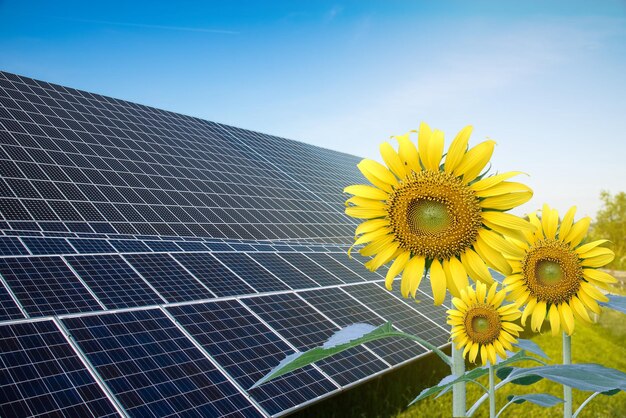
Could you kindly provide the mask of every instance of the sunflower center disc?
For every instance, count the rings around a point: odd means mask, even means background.
[[[407,217],[411,225],[413,230],[436,234],[445,230],[451,224],[451,217],[447,207],[444,203],[430,200],[418,199],[409,203],[407,210]]]
[[[556,284],[562,280],[563,276],[563,271],[559,263],[553,261],[547,260],[542,260],[537,263],[536,272],[537,277],[539,281],[546,285],[552,285]]]
[[[479,333],[483,333],[489,330],[489,322],[487,318],[481,317],[476,317],[472,319],[472,328],[475,332]]]

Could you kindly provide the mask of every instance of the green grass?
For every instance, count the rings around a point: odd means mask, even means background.
[[[601,315],[598,323],[591,326],[580,326],[578,322],[572,340],[572,355],[574,363],[597,363],[624,371],[626,371],[626,350],[623,345],[626,338],[625,316],[621,313],[605,310]],[[580,417],[620,417],[626,415],[626,393],[621,392],[613,397],[598,396],[587,405]],[[447,394],[437,399],[425,399],[406,411],[397,415],[397,418],[446,417],[451,415],[451,394]],[[562,386],[546,380],[543,380],[530,386],[505,385],[496,394],[497,410],[506,404],[507,395],[527,393],[548,393],[562,398]],[[528,416],[541,418],[559,416],[562,412],[562,406],[544,408],[527,403],[509,406],[503,416],[508,417]],[[561,338],[552,336],[544,326],[544,333],[533,337],[533,341],[539,344],[551,359],[553,363],[559,363],[561,356]],[[471,385],[467,387],[468,409],[484,392],[477,385]],[[591,393],[574,390],[574,411]],[[477,411],[474,417],[488,417],[488,405],[486,401]],[[535,366],[536,364],[519,363],[524,366]],[[483,378],[480,383],[487,385],[487,379]]]

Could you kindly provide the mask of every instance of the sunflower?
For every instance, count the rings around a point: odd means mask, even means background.
[[[451,143],[443,163],[444,145],[443,133],[423,123],[419,127],[417,147],[409,138],[410,133],[396,137],[400,147],[397,152],[387,141],[380,145],[380,150],[386,166],[369,159],[362,160],[357,166],[371,185],[351,185],[343,191],[355,195],[346,201],[346,215],[366,220],[356,228],[354,245],[366,244],[359,251],[365,257],[374,257],[365,264],[372,271],[393,260],[386,276],[386,287],[391,290],[394,278],[402,272],[401,291],[404,297],[414,296],[425,272],[430,271],[430,280],[435,304],[439,305],[443,302],[447,288],[455,297],[469,284],[468,277],[489,284],[493,282],[487,266],[506,274],[511,273],[511,268],[501,251],[513,246],[502,235],[523,238],[522,230],[532,230],[532,225],[523,219],[503,212],[526,202],[532,197],[532,190],[524,184],[506,181],[520,172],[508,172],[487,177],[483,172],[493,153],[495,141],[487,140],[468,150],[468,142],[473,127],[467,125]]]
[[[456,309],[451,309],[446,312],[449,314],[447,323],[452,326],[451,337],[458,349],[464,348],[463,355],[468,357],[471,362],[475,362],[477,356],[480,351],[481,361],[484,366],[488,360],[492,364],[496,364],[496,353],[502,358],[506,358],[506,350],[512,351],[512,344],[517,343],[516,337],[523,328],[511,322],[522,316],[517,304],[502,305],[506,295],[504,290],[496,291],[497,283],[491,285],[488,292],[485,284],[478,282],[475,290],[469,286],[465,289],[460,291],[461,297],[453,297],[452,302]]]
[[[574,332],[575,318],[591,323],[588,311],[600,313],[600,308],[597,301],[608,302],[607,298],[599,289],[617,281],[614,277],[598,269],[614,260],[614,253],[609,249],[601,246],[608,240],[599,240],[582,244],[590,224],[590,218],[586,217],[574,223],[575,207],[570,208],[560,222],[558,211],[544,204],[540,218],[534,213],[529,215],[530,222],[536,226],[535,233],[525,233],[525,240],[507,239],[514,244],[517,251],[507,254],[512,266],[512,273],[502,281],[519,306],[526,304],[522,317],[522,324],[531,316],[531,326],[534,331],[539,331],[546,317],[548,316],[553,336],[562,328],[569,336]]]

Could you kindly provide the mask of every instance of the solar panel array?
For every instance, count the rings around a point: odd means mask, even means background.
[[[339,392],[428,353],[418,343],[397,339],[368,343],[250,390],[251,386],[288,354],[319,346],[336,331],[351,323],[364,322],[377,325],[391,320],[398,329],[419,335],[439,346],[447,344],[445,308],[434,307],[424,287],[419,305],[383,289],[384,273],[366,271],[359,256],[349,259],[345,254],[356,224],[343,214],[342,187],[359,181],[355,157],[268,135],[248,131],[6,73],[0,71],[0,416],[279,416]]]

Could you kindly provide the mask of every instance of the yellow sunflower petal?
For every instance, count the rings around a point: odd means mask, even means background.
[[[542,215],[541,221],[544,233],[547,238],[555,238],[558,225],[558,215],[557,211],[551,208],[547,204],[543,204]]]
[[[475,363],[476,358],[479,350],[480,345],[476,343],[474,343],[469,351],[469,358],[470,362]]]
[[[453,173],[460,163],[468,147],[469,138],[473,129],[472,125],[468,125],[459,132],[449,147],[444,166],[445,171],[449,173]]]
[[[485,303],[486,296],[487,292],[487,287],[485,284],[481,283],[477,283],[476,286],[476,296],[478,303]]]
[[[528,221],[512,214],[492,211],[484,211],[482,214],[483,220],[486,220],[494,224],[499,225],[506,228],[517,230],[529,230],[534,231],[536,228]]]
[[[480,229],[478,234],[479,238],[485,241],[486,244],[497,251],[504,254],[510,255],[518,259],[522,258],[525,254],[523,250],[517,246],[506,240],[499,235],[492,231],[484,229]]]
[[[414,144],[410,139],[408,134],[405,135],[397,136],[394,138],[398,141],[399,145],[398,155],[402,161],[408,169],[418,172],[422,170],[419,161],[419,155],[417,149]]]
[[[491,140],[487,140],[473,147],[466,153],[456,169],[454,170],[454,174],[458,176],[463,176],[463,180],[466,182],[470,182],[476,178],[483,170],[491,158],[495,145],[495,141]]]
[[[589,295],[585,292],[579,289],[577,295],[579,299],[588,309],[597,314],[600,314],[601,311],[600,307],[596,301]]]
[[[563,218],[560,225],[559,232],[559,239],[564,241],[564,239],[569,233],[573,224],[574,217],[576,212],[576,206],[572,206],[566,213]]]
[[[365,221],[358,225],[355,231],[355,236],[357,236],[366,233],[372,232],[382,228],[386,228],[390,225],[388,219],[374,219]]]
[[[357,196],[363,197],[368,199],[381,200],[386,200],[388,197],[388,193],[378,188],[372,186],[364,185],[352,185],[344,188],[344,193],[348,193]]]
[[[442,266],[438,260],[433,260],[432,264],[430,268],[430,281],[435,305],[441,305],[444,301],[446,290],[446,279],[444,271]]]
[[[367,159],[363,159],[357,166],[363,175],[373,184],[379,188],[389,192],[393,191],[392,190],[391,186],[395,186],[398,184],[395,176],[383,165],[373,160]]]
[[[592,285],[586,282],[581,282],[580,285],[580,290],[581,290],[592,298],[598,301],[603,302],[607,302],[610,300],[595,287]]]
[[[497,185],[501,182],[518,175],[524,173],[516,171],[512,171],[486,177],[470,185],[470,188],[476,192],[491,188]]]
[[[493,366],[494,365],[495,365],[497,360],[496,357],[496,351],[493,345],[494,344],[490,344],[486,346],[487,348],[487,352],[489,356],[489,360]]]
[[[505,275],[511,274],[511,266],[501,254],[493,248],[479,236],[475,242],[474,247],[476,251],[491,267]]]
[[[383,159],[388,168],[398,177],[402,179],[402,178],[406,177],[407,173],[405,167],[398,154],[388,142],[383,142],[380,146],[380,152]]]
[[[395,239],[393,235],[388,235],[390,236],[383,237],[368,244],[364,247],[359,250],[359,253],[364,256],[367,257],[374,255],[381,251]]]
[[[457,297],[453,297],[452,300],[453,305],[458,309],[464,311],[468,310],[468,306],[461,298]]]
[[[393,282],[398,275],[402,272],[410,258],[410,251],[405,251],[396,258],[387,272],[385,280],[385,285],[388,290],[392,290]]]
[[[523,312],[521,319],[521,323],[524,327],[525,325],[526,319],[530,316],[531,316],[537,304],[537,299],[533,298],[530,298]]]
[[[581,219],[577,222],[572,225],[571,229],[565,238],[563,242],[569,243],[573,248],[577,246],[583,239],[586,235],[591,221],[590,217],[586,217]]]
[[[534,236],[539,239],[543,238],[543,229],[542,224],[538,217],[537,217],[536,213],[529,213],[528,216],[530,223],[535,226],[536,229],[534,233]]]
[[[580,265],[584,267],[591,267],[595,268],[602,267],[608,264],[614,260],[615,254],[610,250],[603,248],[599,249],[595,249],[590,251],[594,252],[597,250],[608,250],[608,252],[604,252],[600,253],[600,255],[588,258],[584,258],[581,262]]]
[[[572,306],[574,311],[584,320],[589,323],[591,323],[592,322],[589,316],[586,308],[582,302],[577,298],[579,297],[574,296],[570,301],[570,305]]]
[[[492,305],[493,305],[492,302],[496,294],[497,288],[497,283],[495,283],[491,285],[487,294],[486,301],[487,304]]]
[[[418,136],[418,150],[421,163],[426,168],[434,171],[438,171],[438,167],[432,167],[429,158],[431,145],[433,134],[431,129],[428,124],[422,122],[419,127]]]
[[[494,282],[493,278],[489,272],[484,262],[478,254],[471,249],[467,249],[464,253],[461,254],[461,260],[466,270],[475,281],[481,280],[480,281],[486,284],[491,284]]]
[[[506,354],[505,350],[503,346],[499,340],[494,340],[493,344],[497,352],[502,358],[506,358]]]
[[[487,364],[488,358],[488,352],[485,345],[481,345],[480,349],[481,361],[481,362],[483,366]]]
[[[376,271],[379,267],[388,262],[392,259],[398,255],[397,251],[399,247],[399,242],[391,242],[387,247],[382,250],[375,256],[370,260],[363,265],[370,271]]]
[[[476,196],[483,198],[498,196],[511,193],[522,192],[532,192],[532,189],[528,186],[524,184],[516,182],[501,182],[501,183],[488,189],[476,192]]]
[[[589,280],[594,280],[599,282],[608,283],[616,283],[617,279],[609,274],[605,272],[599,270],[593,269],[583,269],[583,277]]]
[[[382,237],[386,235],[391,231],[385,228],[381,228],[376,230],[362,235],[356,240],[355,241],[353,245],[354,246],[370,242],[374,240]]]
[[[462,263],[456,257],[452,257],[448,262],[451,276],[452,279],[458,289],[466,288],[469,284],[467,277],[467,274],[464,268]]]
[[[546,315],[546,301],[539,301],[534,309],[531,321],[531,326],[534,331],[538,332],[540,329],[542,324],[545,319]]]
[[[586,253],[595,248],[605,243],[609,242],[609,241],[605,239],[601,239],[583,245],[575,249],[576,253],[578,254],[583,258],[585,258]],[[595,255],[590,255],[592,256],[587,256],[590,257]]]
[[[559,333],[560,329],[559,310],[556,306],[557,305],[552,304],[550,307],[549,312],[549,317],[552,335],[553,336],[557,336]]]
[[[485,198],[480,203],[481,207],[488,209],[504,210],[508,210],[521,205],[529,201],[533,194],[531,191],[527,192],[511,193],[509,194]]]
[[[387,211],[383,209],[373,209],[354,206],[352,207],[347,207],[344,212],[349,216],[354,218],[365,219],[370,219],[381,218],[387,216]]]
[[[558,308],[558,309],[563,327],[564,330],[567,335],[571,335],[574,330],[574,317],[571,309],[568,303],[561,303]]]
[[[410,294],[415,297],[415,292],[421,281],[424,274],[424,269],[425,261],[424,257],[419,256],[415,256],[410,259],[405,268],[402,276],[401,291],[402,295],[406,298]]]

